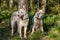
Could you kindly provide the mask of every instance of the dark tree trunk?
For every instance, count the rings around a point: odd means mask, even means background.
[[[39,0],[37,0],[37,3],[39,9]]]
[[[33,0],[30,0],[30,8],[33,9]]]
[[[9,0],[9,7],[12,8],[13,4],[13,0]]]
[[[18,9],[23,8],[27,10],[27,0],[18,0]]]
[[[42,0],[42,5],[41,3],[42,6],[42,8],[45,12],[46,6],[46,0]]]

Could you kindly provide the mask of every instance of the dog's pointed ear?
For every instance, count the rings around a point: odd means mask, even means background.
[[[34,13],[38,12],[39,10],[39,8],[36,8]]]

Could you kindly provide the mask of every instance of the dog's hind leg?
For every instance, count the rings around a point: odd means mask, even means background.
[[[15,21],[13,20],[11,20],[11,36],[13,36],[14,30]]]

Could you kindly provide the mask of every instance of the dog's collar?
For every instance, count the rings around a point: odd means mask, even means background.
[[[24,16],[25,15],[19,16],[18,14],[18,16],[22,21]]]

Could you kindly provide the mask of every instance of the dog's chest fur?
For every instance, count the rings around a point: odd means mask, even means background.
[[[24,25],[28,24],[28,20],[21,20],[20,18],[20,25],[26,26]]]
[[[35,17],[34,18],[34,23],[39,24],[40,24],[40,19],[39,19]]]

